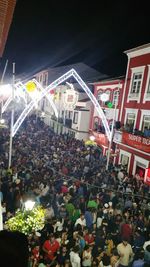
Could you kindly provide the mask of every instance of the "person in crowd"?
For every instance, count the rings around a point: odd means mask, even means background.
[[[79,246],[74,246],[76,247],[73,247],[72,251],[70,253],[70,258],[71,266],[74,267],[81,267],[81,259],[79,255]]]
[[[123,238],[122,242],[118,244],[117,249],[118,253],[120,257],[120,265],[118,266],[122,267],[126,267],[130,264],[129,263],[132,259],[133,255],[133,251],[131,245],[129,244],[127,239]]]
[[[145,263],[144,258],[144,252],[139,250],[139,251],[136,252],[133,260],[132,267],[144,267]]]
[[[34,199],[37,205],[42,205],[46,210],[44,227],[41,231],[39,255],[40,254],[39,264],[59,266],[62,265],[71,267],[70,256],[71,251],[75,258],[80,259],[80,263],[76,262],[81,266],[83,252],[86,243],[90,245],[92,257],[91,262],[91,266],[110,265],[110,261],[113,256],[117,258],[118,256],[114,254],[114,248],[119,253],[119,260],[121,265],[126,265],[132,258],[128,253],[130,245],[135,246],[139,249],[145,240],[144,248],[144,259],[149,259],[149,249],[145,249],[149,245],[150,235],[150,227],[149,218],[150,214],[149,197],[149,187],[136,175],[131,178],[122,167],[116,168],[112,166],[106,172],[106,158],[97,147],[86,146],[83,140],[77,140],[67,134],[55,134],[52,129],[38,119],[36,120],[32,113],[26,120],[19,132],[13,137],[13,150],[11,171],[7,169],[8,162],[7,153],[2,153],[0,161],[0,190],[2,194],[6,212],[3,218],[4,229],[6,226],[5,222],[14,215],[18,208],[22,208],[24,201],[30,198]],[[4,151],[8,151],[9,143],[9,131],[6,129],[2,129],[2,135],[4,139],[3,146]],[[28,236],[31,255],[38,241],[35,237],[35,233],[31,233],[32,237]],[[128,238],[128,242],[127,246],[121,242],[121,238]],[[75,252],[73,248],[79,246],[79,251]],[[65,253],[70,257],[63,260]],[[118,262],[115,262],[113,267],[117,267]],[[101,254],[106,255],[102,261]],[[137,230],[140,231],[140,236],[137,235]],[[51,240],[50,235],[55,236]],[[38,252],[33,255],[36,258]],[[89,203],[95,206],[90,207]],[[120,252],[122,248],[124,252]]]
[[[45,259],[50,261],[51,262],[55,260],[57,256],[57,252],[58,252],[60,246],[58,242],[55,238],[54,234],[50,234],[49,237],[49,239],[45,241],[42,248],[44,253],[44,257]]]
[[[15,266],[16,267],[28,267],[29,252],[28,247],[28,242],[27,238],[24,234],[17,231],[13,232],[5,230],[1,231],[0,232],[0,261],[2,266],[5,267]]]
[[[84,248],[82,255],[82,266],[85,267],[91,267],[92,263],[92,247],[88,245],[87,244]]]

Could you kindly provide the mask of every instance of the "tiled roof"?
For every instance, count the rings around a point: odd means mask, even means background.
[[[107,77],[106,75],[101,73],[85,64],[81,62],[82,63],[78,63],[70,65],[57,67],[53,68],[49,68],[47,69],[49,73],[49,82],[51,82],[58,78],[62,75],[64,74],[71,69],[75,69],[82,79],[86,82],[98,81],[99,80]]]

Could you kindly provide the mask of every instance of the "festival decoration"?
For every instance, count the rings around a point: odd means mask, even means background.
[[[88,146],[96,146],[98,144],[92,140],[87,140],[86,142],[85,140],[85,145]]]
[[[15,216],[11,218],[5,223],[7,228],[12,231],[19,231],[27,235],[32,233],[43,229],[45,224],[45,209],[44,209],[40,206],[36,206],[31,210],[17,210],[16,214]]]
[[[27,82],[25,86],[26,86],[26,90],[31,93],[32,91],[33,93],[36,89],[36,84],[32,81],[28,81],[30,82]]]

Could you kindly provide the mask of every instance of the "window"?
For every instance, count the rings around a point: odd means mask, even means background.
[[[144,115],[143,117],[142,130],[143,132],[145,128],[149,129],[150,131],[150,116],[148,116]]]
[[[123,166],[128,166],[129,161],[129,157],[127,155],[121,154],[121,160],[120,161]]]
[[[113,105],[118,104],[119,96],[119,92],[118,91],[114,91],[113,96],[113,104],[115,104]]]
[[[78,123],[78,112],[74,112],[73,123],[76,124]]]
[[[150,96],[150,78],[149,81],[147,90],[147,94],[149,94]]]
[[[142,80],[142,73],[140,72],[133,74],[133,78],[131,90],[131,94],[139,94]]]
[[[73,112],[71,111],[69,111],[69,119],[72,119]]]
[[[128,113],[127,116],[126,124],[131,125],[129,126],[134,126],[135,118],[135,114],[133,113]]]
[[[48,73],[44,73],[43,76],[43,85],[45,88],[48,84]]]

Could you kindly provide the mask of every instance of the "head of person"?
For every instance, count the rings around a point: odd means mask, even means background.
[[[84,219],[84,214],[81,214],[80,217],[83,222]]]
[[[0,231],[0,252],[1,256],[0,259],[3,266],[4,267],[10,266],[21,267],[27,267],[28,265],[29,252],[28,247],[28,242],[27,238],[24,234],[17,231],[15,232],[8,231],[6,230],[2,230],[4,231]]]
[[[77,245],[73,247],[73,251],[76,253],[79,253],[79,249],[80,250],[78,245]]]
[[[127,246],[128,242],[128,239],[124,237],[122,240],[123,245],[126,246]]]
[[[49,236],[50,243],[53,243],[55,239],[54,233],[53,235],[52,232]]]

